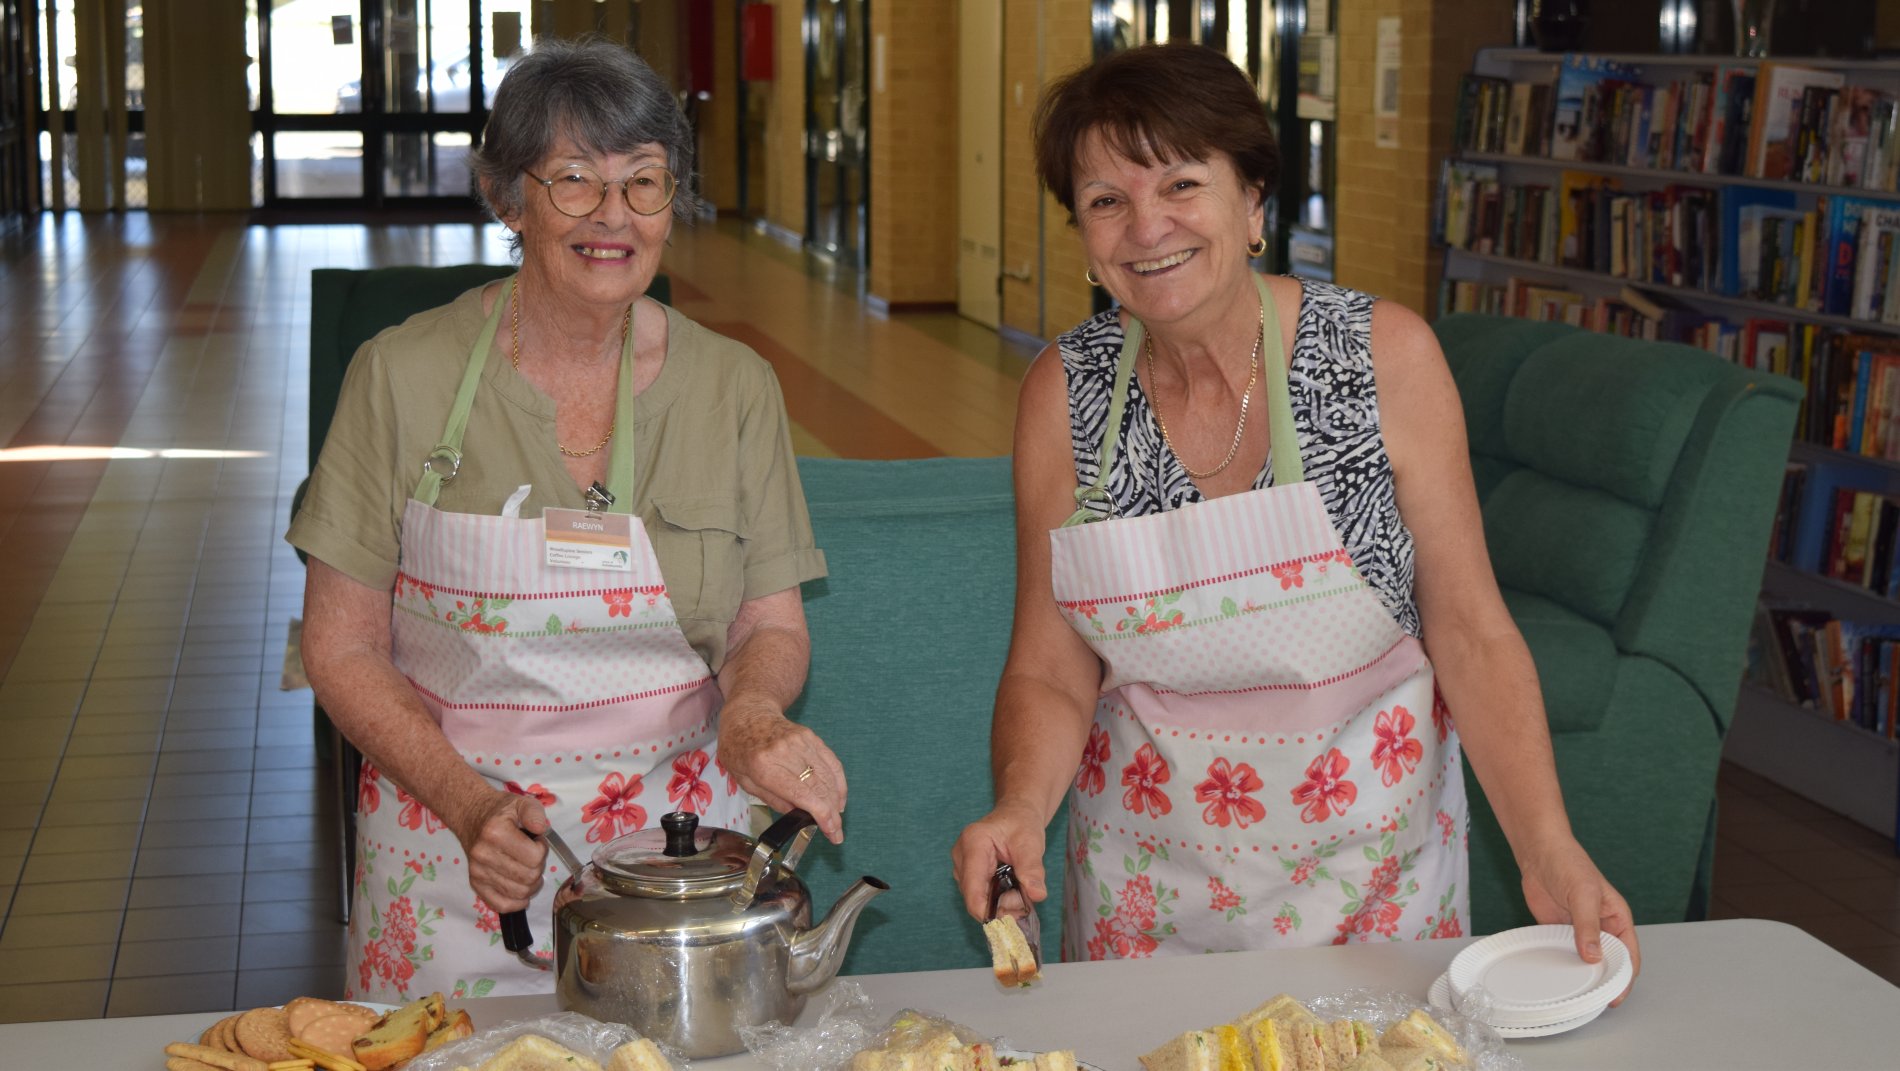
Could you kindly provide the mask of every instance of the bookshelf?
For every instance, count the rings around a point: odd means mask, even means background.
[[[1810,391],[1790,463],[1802,471],[1802,516],[1779,531],[1781,560],[1768,559],[1761,584],[1765,606],[1804,607],[1850,625],[1876,651],[1884,628],[1900,636],[1900,602],[1871,573],[1844,572],[1881,589],[1839,578],[1836,495],[1844,487],[1885,498],[1889,530],[1900,516],[1900,308],[1891,308],[1900,219],[1900,64],[1889,61],[1678,55],[1595,54],[1572,58],[1523,48],[1481,50],[1460,95],[1453,154],[1440,178],[1434,236],[1445,253],[1441,312],[1464,309],[1568,320],[1593,329],[1689,342],[1749,367],[1801,378]],[[1817,701],[1795,702],[1785,673],[1777,683],[1742,682],[1724,756],[1893,838],[1900,807],[1900,743]],[[1881,386],[1855,377],[1892,352],[1892,414],[1872,408]],[[1889,534],[1881,562],[1900,561],[1900,538]],[[1854,390],[1867,408],[1852,410]],[[1861,232],[1873,242],[1862,257]]]

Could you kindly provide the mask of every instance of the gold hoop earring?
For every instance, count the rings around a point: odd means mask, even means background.
[[[1084,277],[1087,283],[1092,287],[1101,286],[1100,281],[1093,272],[1092,266],[1085,269]]]
[[[1264,237],[1256,236],[1253,241],[1248,242],[1247,250],[1251,258],[1258,258],[1264,256],[1268,248],[1268,244]]]

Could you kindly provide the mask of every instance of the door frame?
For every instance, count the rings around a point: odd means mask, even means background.
[[[277,114],[274,109],[274,57],[268,0],[258,3],[259,79],[259,106],[252,129],[259,138],[263,182],[262,207],[308,209],[412,207],[468,208],[471,194],[385,196],[382,182],[387,134],[469,133],[472,149],[478,147],[488,115],[485,62],[470,62],[468,112],[388,114],[383,106],[388,97],[383,58],[386,31],[382,0],[357,0],[362,104],[360,112],[333,114]],[[362,195],[358,197],[285,197],[278,193],[275,136],[279,132],[359,132],[362,138]],[[466,0],[470,57],[482,57],[486,41],[479,0]],[[426,34],[432,25],[418,26],[418,34]]]

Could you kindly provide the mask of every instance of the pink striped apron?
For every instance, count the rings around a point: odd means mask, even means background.
[[[453,477],[472,401],[514,282],[504,286],[472,355],[444,433],[403,516],[400,570],[392,594],[392,655],[452,744],[495,788],[538,797],[558,831],[580,851],[655,822],[669,810],[692,810],[713,826],[745,829],[745,798],[716,758],[718,683],[680,630],[648,535],[635,517],[630,572],[555,567],[546,564],[543,520],[517,516],[524,487],[499,516],[446,513],[433,508],[442,481]],[[550,992],[553,975],[524,967],[502,947],[497,916],[471,889],[461,845],[438,817],[367,762],[360,780],[347,997],[398,1002],[436,991],[460,997]],[[632,328],[619,374],[616,439],[609,472],[610,512],[630,513],[633,463]],[[552,896],[562,874],[551,856],[549,874],[527,911],[543,959],[552,955]]]
[[[1070,795],[1064,957],[1101,958],[1461,935],[1468,920],[1466,810],[1458,745],[1421,644],[1402,630],[1349,560],[1315,485],[1304,480],[1274,304],[1257,278],[1264,316],[1263,345],[1274,481],[1271,486],[1145,516],[1108,519],[1084,506],[1051,536],[1054,597],[1066,618],[1106,665],[1104,688]],[[1129,319],[1096,480],[1076,492],[1077,503],[1104,502],[1142,326]]]

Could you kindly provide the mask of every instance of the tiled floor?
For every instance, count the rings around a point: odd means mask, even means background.
[[[300,610],[302,570],[280,538],[290,494],[304,474],[309,269],[503,259],[495,230],[471,225],[247,228],[241,220],[134,216],[55,220],[5,243],[0,269],[0,542],[0,1021],[218,1009],[340,991],[342,951],[335,913],[334,813],[307,693],[278,688],[288,623]],[[1025,351],[952,314],[882,316],[772,242],[726,224],[677,232],[666,257],[677,304],[689,316],[750,344],[775,365],[802,453],[862,457],[1006,453]],[[1717,888],[1721,912],[1783,918],[1802,925],[1900,982],[1900,866],[1878,838],[1731,768],[1722,777],[1726,819]]]

